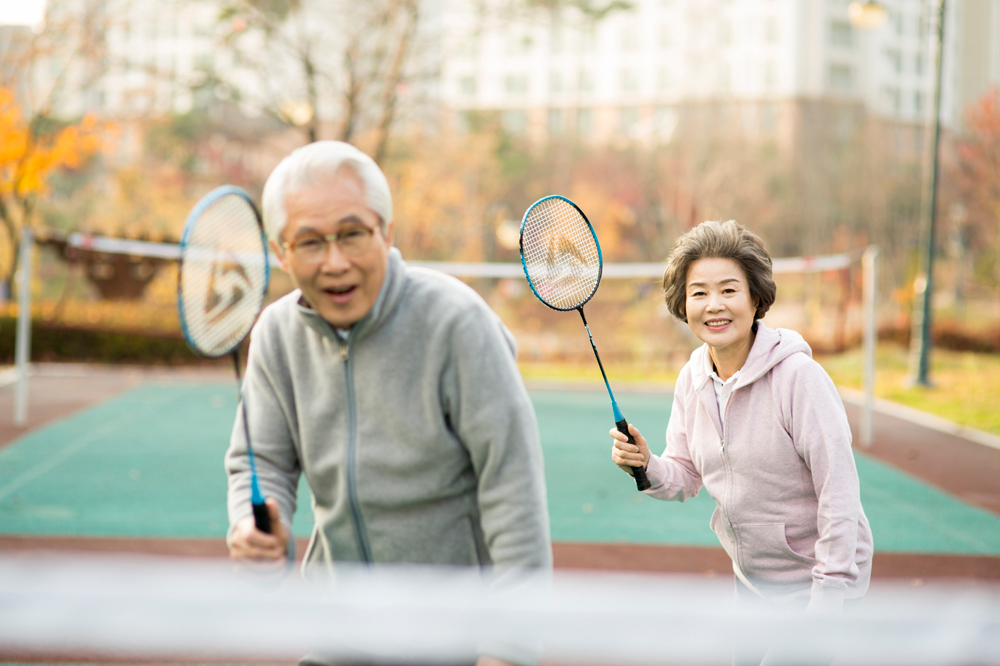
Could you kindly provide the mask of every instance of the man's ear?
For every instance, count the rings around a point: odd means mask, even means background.
[[[274,240],[270,240],[269,242],[272,252],[276,255],[283,270],[290,275],[291,273],[287,265],[287,257],[284,249],[279,246]]]

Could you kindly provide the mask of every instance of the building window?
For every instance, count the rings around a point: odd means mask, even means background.
[[[725,64],[720,66],[718,75],[719,87],[722,92],[729,92],[731,89],[731,80],[730,67]]]
[[[578,90],[581,92],[592,92],[594,89],[594,78],[592,72],[581,69],[578,74]]]
[[[922,114],[924,111],[924,94],[920,91],[915,91],[914,94],[914,109],[917,114]]]
[[[765,27],[765,42],[772,44],[779,42],[779,28],[777,19],[774,17],[769,17],[766,22]]]
[[[828,75],[829,85],[832,90],[840,92],[847,92],[853,90],[853,72],[851,67],[845,64],[835,63],[828,66]]]
[[[550,109],[548,113],[548,130],[550,136],[562,136],[565,132],[565,115],[563,109]]]
[[[554,54],[562,54],[565,50],[565,38],[564,31],[560,28],[553,28],[550,34],[549,47],[550,52]]]
[[[626,69],[621,71],[620,75],[621,91],[627,93],[633,93],[639,91],[639,74],[634,70]]]
[[[598,47],[598,39],[596,26],[588,26],[578,32],[577,39],[577,51],[583,53],[589,53],[597,51]]]
[[[918,76],[922,76],[924,73],[924,59],[923,54],[918,52],[915,56],[914,65],[914,71]]]
[[[638,107],[624,107],[620,109],[619,116],[619,131],[624,134],[631,134],[633,131],[638,121]]]
[[[528,78],[527,74],[509,74],[505,77],[504,84],[504,89],[508,96],[521,96],[528,93]]]
[[[476,93],[476,79],[472,76],[462,76],[459,81],[459,86],[461,94],[467,97],[474,96]]]
[[[582,108],[577,110],[576,117],[576,131],[577,135],[583,137],[590,136],[594,130],[594,114],[593,109],[587,108]]]
[[[894,72],[898,74],[902,72],[902,58],[900,52],[895,49],[886,49],[885,54]]]
[[[677,111],[671,107],[663,106],[658,106],[655,111],[654,118],[657,135],[661,138],[668,140],[673,134],[678,123],[679,117]]]
[[[530,52],[533,42],[530,35],[522,33],[520,34],[512,34],[508,36],[507,43],[507,55],[524,55]]]
[[[775,61],[768,61],[765,65],[765,71],[764,82],[766,90],[773,90],[777,85],[777,65]]]
[[[777,127],[778,111],[776,105],[772,104],[763,104],[760,110],[760,128],[762,133],[767,134],[773,134]]]
[[[725,46],[730,46],[733,42],[733,35],[732,26],[729,21],[724,21],[719,24],[720,43]]]
[[[673,79],[672,74],[669,68],[665,66],[661,66],[658,71],[657,78],[657,89],[662,92],[671,90],[673,87]]]
[[[899,88],[889,87],[882,89],[888,108],[897,113],[901,110],[901,96]]]
[[[503,129],[511,134],[522,135],[527,132],[527,113],[523,110],[505,110],[501,118]]]
[[[659,38],[658,40],[660,49],[665,50],[672,48],[674,44],[673,36],[671,26],[665,24],[660,26],[659,33]]]
[[[556,71],[552,71],[549,75],[549,88],[551,93],[560,93],[564,91],[564,81],[562,72]]]
[[[637,26],[632,25],[624,27],[620,34],[621,43],[620,44],[622,51],[635,51],[640,49],[640,33]]]
[[[830,23],[829,28],[829,39],[831,45],[841,47],[849,47],[853,46],[854,38],[853,28],[849,22],[836,20]]]

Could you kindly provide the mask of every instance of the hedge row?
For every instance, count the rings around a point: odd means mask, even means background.
[[[974,330],[958,322],[951,320],[945,320],[934,323],[932,336],[935,347],[943,349],[984,353],[1000,353],[1000,326],[995,326],[989,329],[981,330]],[[879,340],[894,342],[903,346],[909,346],[912,329],[907,323],[901,323],[896,325],[879,327]]]
[[[32,324],[31,347],[31,360],[37,362],[75,362],[122,363],[152,365],[182,365],[212,363],[195,355],[180,336],[162,337],[92,329],[72,328],[49,324],[36,320]],[[9,317],[0,317],[0,363],[13,364],[15,357],[16,331],[16,319]]]
[[[61,326],[35,319],[32,326],[31,360],[38,362],[73,362],[122,363],[152,365],[194,365],[220,362],[199,358],[189,348],[180,335],[163,336]],[[990,353],[1000,353],[1000,328],[978,332],[971,331],[953,322],[944,321],[934,326],[934,345],[944,349]],[[0,316],[0,364],[13,364],[15,356],[16,318]],[[879,329],[879,339],[906,345],[909,341],[910,329],[906,326],[889,326]]]

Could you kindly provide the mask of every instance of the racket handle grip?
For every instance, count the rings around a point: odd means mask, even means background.
[[[643,467],[631,467],[633,477],[636,483],[637,490],[644,491],[652,486]],[[629,443],[635,443],[633,438],[629,431],[627,420],[623,419],[615,423],[618,431],[626,436]]]
[[[262,503],[260,504],[252,504],[253,512],[255,521],[255,525],[258,530],[265,533],[271,533],[271,522],[267,506]]]

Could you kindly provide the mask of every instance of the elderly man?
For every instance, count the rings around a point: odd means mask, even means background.
[[[340,561],[540,568],[552,567],[541,449],[533,410],[516,366],[513,337],[473,289],[441,273],[408,267],[392,244],[392,202],[386,177],[371,159],[345,142],[321,141],[298,149],[283,160],[268,178],[263,195],[264,225],[273,250],[298,289],[265,308],[252,333],[244,391],[259,476],[268,499],[272,534],[256,531],[251,511],[248,466],[242,419],[238,414],[225,464],[229,477],[230,552],[233,558],[278,559],[294,556],[292,525],[299,476],[304,473],[312,492],[315,521],[303,568]]]

